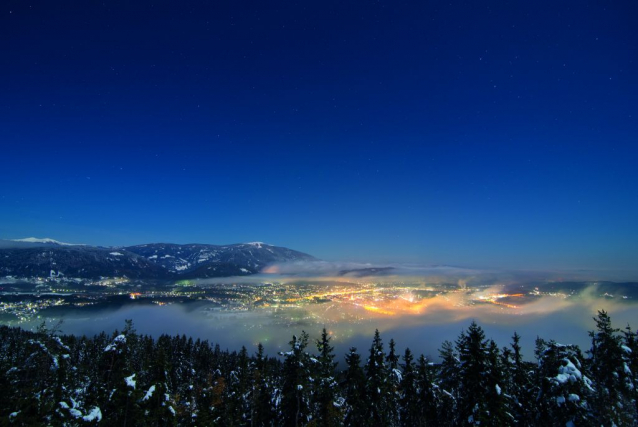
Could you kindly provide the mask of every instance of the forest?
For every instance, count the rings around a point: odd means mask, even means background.
[[[124,426],[527,426],[629,426],[638,424],[638,335],[629,328],[613,328],[609,314],[600,310],[594,320],[590,348],[583,351],[577,346],[536,338],[533,360],[524,360],[519,335],[514,332],[510,345],[500,348],[474,321],[453,341],[444,341],[435,361],[407,350],[399,355],[392,339],[385,345],[377,329],[367,352],[351,347],[339,364],[328,332],[324,329],[319,340],[311,343],[306,331],[292,337],[288,350],[277,355],[266,355],[261,344],[252,350],[227,351],[207,341],[180,336],[163,335],[156,338],[137,333],[131,320],[126,322],[122,331],[90,337],[59,334],[57,327],[47,329],[44,323],[36,331],[0,326],[0,426],[87,426],[91,425]]]

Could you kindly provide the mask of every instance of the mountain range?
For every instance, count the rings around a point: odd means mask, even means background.
[[[254,274],[259,272],[269,265],[284,262],[316,259],[310,255],[286,248],[257,242],[224,245],[155,243],[131,246],[105,247],[64,243],[51,239],[28,238],[13,240],[0,240],[0,276],[31,277],[71,277],[93,279],[101,277],[127,277],[131,279],[145,279],[166,280],[223,277]]]

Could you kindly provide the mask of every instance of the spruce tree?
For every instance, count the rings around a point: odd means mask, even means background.
[[[396,344],[393,338],[389,340],[389,351],[386,359],[388,371],[387,389],[387,398],[386,402],[387,406],[388,426],[395,426],[399,424],[399,401],[400,397],[399,392],[399,388],[402,377],[402,373],[399,369],[399,356],[396,352]]]
[[[226,424],[230,426],[239,426],[250,425],[251,417],[251,404],[249,391],[251,374],[248,353],[246,348],[243,345],[228,376],[228,401],[226,418],[227,420]]]
[[[515,421],[510,411],[510,407],[511,401],[507,393],[509,385],[509,357],[502,356],[497,345],[493,340],[489,340],[487,356],[486,386],[485,395],[487,398],[487,411],[489,414],[489,421],[488,425],[498,426],[509,425]]]
[[[366,424],[367,418],[367,408],[365,391],[366,385],[366,380],[364,372],[361,366],[361,358],[354,347],[351,347],[345,357],[347,367],[344,376],[342,387],[345,399],[345,407],[344,426],[350,426],[359,427]]]
[[[135,382],[136,393],[134,394],[139,400],[141,409],[144,414],[143,419],[138,422],[139,425],[158,426],[169,426],[176,425],[176,415],[175,404],[171,396],[171,388],[169,373],[171,369],[167,353],[170,349],[167,345],[170,341],[169,336],[163,335],[158,340],[148,360],[149,376],[144,388],[145,389],[141,389],[140,377],[131,379]]]
[[[509,393],[513,400],[511,413],[515,418],[517,425],[524,426],[530,426],[534,424],[535,412],[535,403],[536,397],[533,393],[532,377],[530,373],[533,367],[523,360],[522,353],[522,349],[520,345],[520,336],[515,332],[512,338],[511,349],[512,347],[510,370],[511,384]]]
[[[310,402],[311,396],[311,392],[310,385],[313,380],[310,369],[310,355],[304,350],[307,346],[309,337],[306,332],[303,332],[298,339],[295,335],[290,342],[291,350],[280,355],[285,356],[283,371],[282,398],[281,403],[281,425],[286,426],[296,426],[305,425],[311,418]]]
[[[434,368],[422,354],[418,359],[417,368],[417,376],[416,381],[419,409],[419,422],[415,425],[422,426],[445,426],[452,425],[454,418],[447,413],[443,413],[444,408],[440,403],[439,395],[440,389],[435,383],[434,372]]]
[[[388,411],[388,371],[385,362],[385,356],[382,341],[378,329],[374,333],[373,342],[370,349],[370,354],[365,367],[366,375],[366,392],[367,414],[367,422],[376,425],[388,425],[390,418]]]
[[[140,392],[137,382],[139,378],[139,373],[133,371],[130,365],[130,355],[133,345],[137,343],[137,337],[131,323],[128,322],[123,333],[114,332],[111,342],[104,349],[102,354],[101,369],[102,376],[98,391],[97,400],[105,402],[102,412],[105,423],[112,425],[134,425],[141,419],[141,411],[139,405]]]
[[[276,415],[271,404],[274,386],[273,382],[266,358],[265,359],[263,345],[259,342],[257,353],[255,356],[254,367],[252,374],[252,381],[251,406],[252,410],[251,421],[251,426],[258,427],[263,427],[273,425],[276,419]]]
[[[586,426],[591,425],[594,420],[590,405],[590,401],[594,391],[591,380],[587,376],[583,366],[583,359],[580,349],[574,345],[563,345],[550,341],[544,345],[544,350],[539,355],[539,366],[536,374],[539,387],[537,402],[539,414],[536,424],[540,426],[551,425],[565,425]]]
[[[452,342],[446,340],[439,351],[441,362],[440,370],[438,378],[438,386],[441,392],[439,410],[440,418],[440,422],[445,425],[455,425],[458,420],[458,410],[460,382],[459,374],[460,362]]]
[[[628,377],[630,381],[629,387],[630,391],[629,395],[633,403],[633,411],[634,423],[638,423],[638,334],[632,331],[628,324],[623,332],[623,344],[622,348],[625,356],[628,360],[627,365],[628,373]]]
[[[473,321],[467,331],[461,334],[456,342],[456,347],[460,358],[459,375],[458,406],[460,423],[474,425],[489,425],[490,418],[487,394],[490,387],[487,376],[489,369],[487,354],[487,343],[483,329]]]
[[[399,385],[400,395],[399,405],[400,411],[400,424],[407,427],[418,426],[421,419],[419,396],[417,390],[417,374],[412,353],[409,348],[406,348],[403,358],[404,362],[402,366],[403,370],[401,380]]]
[[[331,338],[324,326],[322,333],[321,338],[316,341],[317,349],[319,353],[316,358],[315,367],[316,374],[315,379],[315,389],[313,401],[315,425],[320,426],[328,427],[340,425],[340,412],[336,406],[342,406],[342,399],[338,391],[338,384],[335,378],[335,369],[337,364],[334,360],[335,356],[333,352],[334,348],[330,344]]]
[[[626,409],[632,407],[631,395],[632,379],[630,370],[628,366],[629,359],[622,347],[622,338],[619,334],[620,330],[612,327],[610,318],[604,310],[600,310],[595,320],[597,330],[589,332],[592,342],[592,346],[588,352],[590,356],[589,360],[591,375],[596,392],[593,398],[593,402],[598,420],[606,425],[628,425],[633,418],[633,414]]]

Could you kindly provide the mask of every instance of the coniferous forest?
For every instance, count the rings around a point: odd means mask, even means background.
[[[397,355],[394,340],[384,343],[377,330],[368,351],[348,350],[339,369],[329,334],[324,329],[319,340],[311,342],[305,332],[291,338],[289,350],[276,357],[268,357],[260,344],[255,350],[224,351],[209,342],[186,337],[162,335],[156,339],[137,333],[129,320],[123,330],[90,338],[59,334],[42,326],[35,332],[6,327],[0,327],[0,425],[107,426],[178,426],[182,425],[259,426],[624,426],[637,425],[638,336],[628,326],[622,330],[613,327],[607,312],[599,311],[590,335],[591,347],[586,350],[537,338],[533,360],[523,360],[519,335],[514,333],[510,346],[499,348],[474,321],[453,341],[444,342],[436,362],[408,350]]]

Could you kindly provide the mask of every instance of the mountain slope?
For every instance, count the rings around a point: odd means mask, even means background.
[[[126,276],[135,279],[151,279],[164,280],[190,278],[222,277],[257,273],[270,264],[290,261],[315,259],[310,255],[289,249],[265,244],[260,242],[243,244],[221,245],[193,244],[183,245],[163,243],[114,248],[61,244],[50,239],[24,239],[20,241],[0,241],[0,276],[36,277],[59,276],[89,278]]]
[[[186,277],[218,277],[231,275],[252,274],[257,273],[268,265],[275,263],[300,260],[311,260],[315,258],[304,253],[259,242],[252,243],[223,245],[191,244],[184,245],[170,244],[148,244],[122,248],[139,255],[171,272],[180,274]]]
[[[125,277],[139,279],[171,279],[171,273],[160,267],[133,253],[119,250],[82,246],[52,246],[50,247],[36,247],[0,249],[0,275],[9,275],[21,277],[37,277],[60,276],[86,278],[111,277]]]

